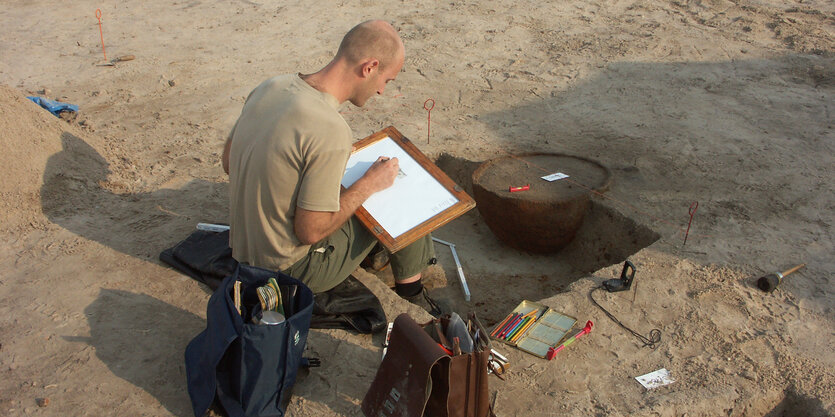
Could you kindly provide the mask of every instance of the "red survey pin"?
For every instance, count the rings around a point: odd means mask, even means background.
[[[434,99],[430,98],[424,102],[423,108],[428,111],[427,118],[427,144],[431,143],[430,142],[430,138],[431,116],[431,111],[434,107],[435,103]],[[431,106],[430,104],[427,108],[427,104],[431,101]]]
[[[96,9],[95,14],[98,20],[98,24],[100,31],[100,35],[101,43],[105,62],[106,61],[107,61],[104,42],[103,39],[102,23],[101,20],[102,13],[100,9]]]
[[[699,205],[698,201],[694,201],[691,205],[689,209],[689,215],[690,217],[682,246],[682,249],[686,243],[689,233],[690,227],[692,223],[693,218]]]

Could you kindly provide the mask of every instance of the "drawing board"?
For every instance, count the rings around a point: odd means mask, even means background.
[[[398,159],[400,171],[392,186],[372,195],[357,212],[357,216],[388,250],[393,253],[459,216],[475,206],[474,200],[468,195],[422,153],[412,143],[393,127],[389,127],[358,142],[347,164],[342,184],[346,189],[364,175],[370,166],[381,156]]]

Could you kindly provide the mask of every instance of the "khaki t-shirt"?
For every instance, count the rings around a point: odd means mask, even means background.
[[[230,242],[235,260],[274,270],[284,270],[308,253],[309,245],[302,245],[294,233],[294,219],[296,206],[313,211],[338,211],[341,179],[351,150],[352,132],[337,110],[339,103],[332,95],[316,90],[295,74],[274,77],[264,82],[251,92],[230,135],[232,139],[230,151]]]

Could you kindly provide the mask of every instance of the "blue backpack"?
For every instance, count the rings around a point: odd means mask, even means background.
[[[305,284],[285,274],[240,264],[231,276],[225,278],[209,300],[207,308],[207,328],[193,339],[186,348],[185,357],[188,388],[195,416],[202,417],[215,400],[230,417],[247,416],[282,417],[289,402],[298,369],[306,360],[302,356],[309,330],[313,306],[313,293]],[[266,284],[271,277],[275,278],[280,288],[286,317],[284,323],[269,325],[252,323],[252,316],[258,317],[261,308],[256,289]],[[241,281],[241,313],[236,309],[233,294],[235,281]]]

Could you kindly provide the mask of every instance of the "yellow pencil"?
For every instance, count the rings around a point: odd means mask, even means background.
[[[515,335],[513,337],[510,342],[516,342],[516,340],[520,338],[535,322],[536,321],[532,319]]]
[[[538,309],[534,309],[534,310],[526,314],[522,317],[523,319],[526,318],[531,317],[537,313],[538,311]]]
[[[512,338],[507,341],[514,342],[517,337],[523,333],[530,324],[534,322],[536,317],[536,313],[538,312],[538,309],[534,309],[534,310],[522,316],[522,320],[531,319],[526,323],[515,333],[513,338]]]

